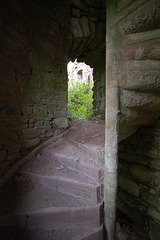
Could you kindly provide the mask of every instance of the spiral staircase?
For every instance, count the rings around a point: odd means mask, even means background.
[[[53,140],[41,151],[23,165],[18,170],[6,185],[2,188],[0,202],[1,207],[0,214],[0,239],[5,240],[12,239],[38,240],[42,239],[49,240],[53,239],[56,240],[72,240],[93,239],[98,240],[103,239],[103,171],[104,147],[104,124],[89,122],[87,121],[85,124],[73,126],[65,136]]]

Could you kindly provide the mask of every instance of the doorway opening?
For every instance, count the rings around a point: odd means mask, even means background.
[[[91,119],[93,115],[93,84],[94,86],[93,77],[93,68],[83,62],[77,62],[77,58],[74,62],[69,62],[67,67],[68,75],[68,118],[71,119],[84,119],[86,118]]]

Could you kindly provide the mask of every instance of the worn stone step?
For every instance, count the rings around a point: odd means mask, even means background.
[[[103,196],[103,184],[99,184],[95,185],[82,183],[80,182],[65,178],[56,176],[46,176],[35,174],[29,172],[23,171],[24,172],[20,172],[20,173],[28,178],[32,181],[38,182],[38,183],[42,184],[50,189],[53,189],[66,194],[73,196],[79,196],[83,198],[91,201],[95,203],[99,203],[102,202]]]
[[[124,117],[120,119],[120,126],[124,129],[128,127],[129,126],[136,126],[140,124],[147,124],[157,118],[158,116],[157,112],[152,112],[152,115],[150,111],[143,110],[139,111],[141,110],[134,108],[127,108],[127,107],[122,109],[122,113],[124,114]]]
[[[105,124],[100,121],[94,121],[85,119],[83,120],[77,121],[71,128],[70,132],[67,134],[67,138],[69,138],[80,142],[85,141],[87,144],[87,142],[91,142],[97,146],[105,147],[104,146],[104,140]],[[96,144],[95,142],[96,139]]]
[[[80,160],[70,156],[67,156],[67,154],[62,154],[56,153],[52,151],[50,153],[52,157],[53,158],[60,162],[62,164],[71,169],[78,170],[82,172],[86,175],[93,179],[94,180],[100,182],[104,179],[104,168],[102,167],[95,167],[89,164],[87,164]]]
[[[160,29],[154,29],[156,30],[152,30],[143,32],[134,33],[126,35],[125,36],[123,42],[124,47],[126,45],[128,45],[138,43],[144,42],[155,39],[160,38]]]
[[[11,215],[1,215],[0,218],[0,226],[16,226],[23,227],[28,226],[29,228],[32,227],[51,227],[56,230],[56,229],[71,228],[78,226],[93,227],[97,227],[101,225],[102,223],[102,216],[103,204],[99,204],[97,205],[85,207],[74,207],[70,208],[66,207],[53,207],[40,209],[33,211],[28,211],[21,213],[15,213]]]
[[[1,189],[0,206],[0,215],[13,214],[19,212],[33,211],[37,209],[52,207],[82,207],[93,206],[94,204],[93,202],[88,199],[73,195],[72,196],[67,193],[57,191],[54,189],[49,188],[42,184],[33,180],[26,176],[18,174],[16,174],[8,183]],[[64,185],[61,186],[64,187]]]
[[[97,228],[93,228],[91,232],[89,233],[84,234],[84,236],[80,235],[75,238],[71,239],[74,240],[103,240],[103,226],[101,226]]]
[[[77,126],[73,126],[71,129],[71,130],[65,138],[71,142],[69,143],[71,143],[84,153],[84,154],[88,156],[96,162],[96,164],[100,166],[103,165],[104,161],[104,153],[105,133],[105,124],[99,121],[92,122],[94,121],[83,120],[85,121],[79,122],[78,121]]]
[[[131,108],[133,108],[146,111],[155,112],[159,112],[160,106],[160,98],[159,94],[145,93],[140,92],[136,91],[123,90],[121,96],[121,101],[124,107]]]
[[[141,124],[147,125],[148,124],[158,117],[158,112],[151,112],[143,110],[141,110],[134,108],[124,108],[124,107],[120,110],[122,110],[123,118],[121,118],[119,123],[120,127],[119,132],[119,141],[121,141],[126,138],[133,134],[137,131],[138,126]]]
[[[70,138],[67,137],[63,139],[59,139],[56,143],[57,144],[51,145],[49,146],[44,149],[44,151],[48,151],[60,154],[65,154],[66,156],[74,158],[84,163],[89,164],[93,166],[97,167],[100,165],[96,163],[98,162],[94,160],[95,159],[89,156],[81,149],[80,149],[72,143],[72,139],[70,142]],[[93,151],[95,147],[96,148],[98,147],[94,146],[93,146]],[[85,142],[84,145],[86,144]],[[98,149],[99,151],[99,148]]]
[[[125,71],[122,75],[119,83],[121,88],[130,90],[134,90],[138,91],[152,93],[150,92],[159,93],[160,91],[160,71],[150,70],[146,69],[148,70],[141,70],[129,71]]]
[[[25,171],[30,172],[36,174],[47,176],[57,176],[66,178],[77,181],[87,184],[95,184],[96,186],[97,182],[96,181],[92,179],[87,175],[82,172],[76,171],[67,167],[68,166],[63,163],[65,162],[59,162],[56,158],[52,156],[53,152],[54,151],[49,148],[48,147],[40,153],[25,164],[18,170],[23,171]]]
[[[147,69],[154,70],[159,70],[160,62],[159,60],[127,60],[129,61],[123,60],[122,65],[122,66],[125,71],[132,70],[149,70]]]
[[[79,226],[75,228],[69,228],[55,229],[51,227],[50,228],[38,227],[28,228],[28,226],[22,227],[17,227],[13,226],[9,227],[1,227],[0,225],[0,239],[3,240],[10,240],[8,239],[17,240],[23,240],[21,239],[30,240],[80,240],[102,240],[101,233],[100,234],[102,227],[95,228],[91,228],[83,226]]]
[[[19,168],[28,161],[34,157],[41,152],[44,148],[50,144],[54,145],[55,142],[59,139],[63,137],[67,134],[68,134],[68,133],[70,129],[68,129],[58,135],[53,137],[48,140],[44,142],[33,150],[19,161],[12,166],[11,165],[9,169],[0,179],[0,187],[2,187],[15,173],[18,169]]]
[[[95,160],[93,161],[95,161],[97,165],[102,166],[104,163],[104,148],[99,148],[101,147],[94,146],[88,143],[81,143],[77,141],[70,139],[69,140],[70,142],[80,150],[89,157],[93,159]]]

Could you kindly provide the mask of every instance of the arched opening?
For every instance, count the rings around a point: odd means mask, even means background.
[[[83,62],[77,62],[77,58],[74,62],[69,62],[67,67],[68,75],[68,118],[71,119],[84,119],[86,118],[91,119],[93,116],[93,84],[94,86],[93,77],[93,68]]]

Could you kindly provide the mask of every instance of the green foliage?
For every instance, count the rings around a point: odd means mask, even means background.
[[[92,117],[93,109],[92,101],[93,103],[93,95],[92,86],[89,86],[84,83],[79,83],[75,85],[72,81],[69,81],[68,88],[68,116],[69,118],[82,119],[88,118],[90,119]]]

